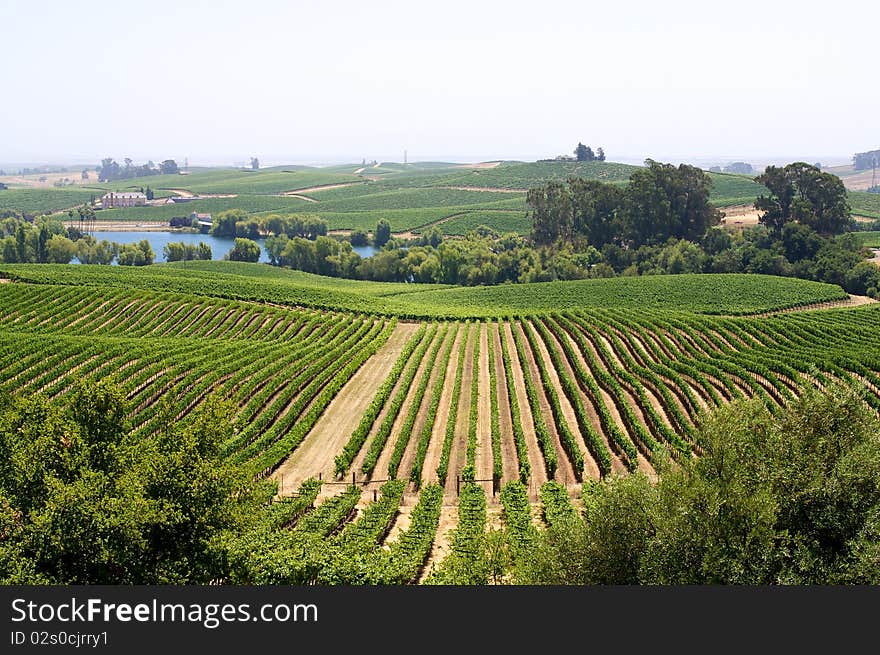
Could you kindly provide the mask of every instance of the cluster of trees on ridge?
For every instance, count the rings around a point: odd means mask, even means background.
[[[166,174],[176,174],[180,171],[175,160],[169,159],[163,161],[157,166],[151,161],[139,166],[134,165],[130,158],[125,158],[122,166],[112,158],[104,158],[97,169],[99,181],[103,182],[155,175]]]
[[[746,162],[733,162],[723,167],[719,166],[713,166],[709,168],[709,172],[716,173],[727,173],[743,175],[752,175],[754,172],[752,165]]]
[[[512,550],[508,526],[482,534],[474,544],[496,579],[521,584],[880,584],[880,425],[856,389],[833,386],[822,393],[813,390],[775,414],[757,401],[738,401],[703,420],[696,435],[703,454],[674,467],[662,467],[656,484],[640,473],[585,484],[583,512],[558,517],[547,530],[532,530],[529,547]],[[274,482],[249,479],[221,456],[221,445],[235,430],[235,408],[213,397],[182,423],[172,420],[180,408],[162,400],[163,429],[151,439],[135,440],[130,436],[125,395],[109,382],[79,384],[66,397],[49,400],[39,396],[0,400],[0,584],[178,584],[243,583],[285,572],[318,573],[320,564],[310,558],[327,549],[286,547],[286,528],[267,530],[262,522],[276,490]],[[359,573],[355,565],[327,582],[356,583]]]
[[[586,146],[582,143],[580,141],[574,151],[576,161],[585,161],[589,162],[596,161],[604,162],[606,160],[606,156],[602,147],[598,147],[595,153],[590,146]]]

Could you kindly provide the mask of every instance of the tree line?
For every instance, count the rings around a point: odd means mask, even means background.
[[[116,261],[119,265],[139,266],[153,264],[156,254],[147,240],[141,240],[137,243],[121,244],[105,240],[99,240],[89,234],[85,234],[76,227],[66,227],[59,221],[40,216],[32,223],[7,210],[0,210],[5,215],[0,220],[0,263],[43,263],[68,264],[75,258],[82,264],[110,264]]]
[[[167,174],[176,174],[180,171],[175,160],[169,159],[162,161],[157,165],[150,161],[142,165],[134,165],[130,158],[125,158],[122,166],[112,158],[104,158],[97,169],[99,181],[104,182],[154,175]]]
[[[635,172],[627,187],[572,177],[566,183],[552,182],[528,192],[527,199],[532,226],[531,240],[537,247],[589,256],[592,276],[692,273],[759,273],[795,277],[837,284],[852,293],[877,296],[880,285],[880,269],[864,260],[866,253],[857,237],[846,232],[854,227],[845,188],[839,178],[800,161],[783,167],[770,166],[755,180],[769,190],[757,198],[755,205],[761,212],[759,227],[733,234],[717,226],[722,214],[708,202],[712,179],[698,168],[685,165],[676,167],[647,160],[646,167]]]

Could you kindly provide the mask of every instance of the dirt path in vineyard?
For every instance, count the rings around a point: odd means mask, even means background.
[[[437,482],[436,469],[439,463],[448,418],[455,373],[457,365],[458,353],[463,340],[464,331],[461,327],[451,326],[457,332],[452,336],[455,340],[451,349],[446,369],[446,376],[428,448],[422,470],[422,483]],[[441,352],[446,347],[442,346]]]
[[[474,373],[472,360],[477,335],[473,326],[468,326],[463,334],[468,340],[462,344],[466,346],[463,366],[460,392],[453,440],[450,452],[445,488],[445,494],[448,500],[457,498],[457,479],[461,470],[466,464],[470,408],[471,384]],[[455,381],[450,379],[450,385]]]
[[[489,346],[488,331],[491,325],[480,324],[478,334],[480,342],[479,371],[477,438],[476,465],[478,479],[491,479],[493,472],[493,460],[491,426],[491,412],[488,351]],[[492,499],[491,486],[487,497]]]
[[[495,372],[499,411],[499,424],[501,440],[502,462],[502,485],[511,480],[518,479],[519,474],[518,465],[518,457],[514,439],[508,392],[502,355],[502,349],[498,324],[492,323],[490,332],[495,354]]]
[[[334,471],[334,457],[343,447],[379,388],[396,362],[407,341],[418,328],[418,323],[398,323],[389,339],[354,375],[330,403],[319,420],[300,445],[282,464],[271,477],[282,482],[285,492],[293,492],[304,479],[320,474],[326,480],[332,479]]]

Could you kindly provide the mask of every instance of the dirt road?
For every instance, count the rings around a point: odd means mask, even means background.
[[[391,370],[409,338],[419,328],[417,323],[398,323],[390,338],[356,373],[331,402],[315,426],[308,434],[300,445],[282,464],[271,477],[282,482],[285,492],[293,492],[306,478],[321,476],[326,480],[332,479],[334,472],[334,457],[342,448],[358,423],[377,390]]]

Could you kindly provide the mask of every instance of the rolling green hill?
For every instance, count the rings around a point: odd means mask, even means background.
[[[608,162],[500,162],[494,167],[475,168],[443,162],[423,162],[406,165],[384,161],[379,167],[348,165],[323,168],[300,166],[280,166],[254,171],[246,169],[193,169],[186,175],[159,175],[99,184],[77,189],[14,189],[0,193],[0,207],[33,213],[62,211],[112,190],[122,191],[150,186],[159,198],[184,190],[194,194],[228,194],[236,197],[206,198],[186,203],[98,211],[99,221],[167,221],[173,217],[238,208],[253,214],[280,213],[311,213],[326,219],[331,230],[372,229],[381,218],[390,221],[395,232],[423,230],[434,223],[446,234],[459,235],[482,223],[500,232],[529,233],[524,189],[575,176],[624,185],[637,166]],[[713,203],[720,207],[752,203],[765,189],[747,176],[711,173]],[[880,217],[880,200],[869,195],[855,193],[850,195],[855,209],[862,215]],[[304,189],[306,198],[281,195]]]
[[[523,315],[570,309],[603,308],[662,309],[710,314],[747,314],[846,298],[846,293],[837,286],[795,279],[750,274],[650,276],[478,287],[451,287],[440,285],[394,284],[336,279],[271,267],[267,265],[215,261],[161,264],[140,268],[67,265],[0,265],[0,276],[32,283],[133,288],[243,300],[268,301],[273,303],[416,318],[444,317],[457,318]]]
[[[19,188],[0,190],[0,210],[5,209],[28,213],[45,213],[63,210],[89,202],[93,198],[102,196],[101,191],[77,188]]]

